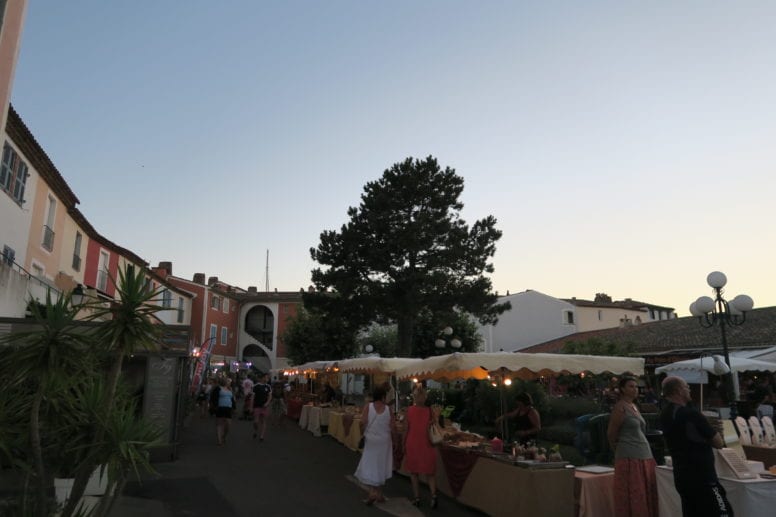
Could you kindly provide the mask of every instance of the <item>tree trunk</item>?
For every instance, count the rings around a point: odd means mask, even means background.
[[[403,315],[398,318],[397,327],[399,345],[398,346],[398,353],[399,357],[412,357],[412,336],[413,338],[415,320],[413,316]]]
[[[43,386],[40,382],[34,396],[33,401],[30,418],[30,438],[31,446],[37,478],[37,499],[38,497],[37,511],[44,517],[48,514],[47,510],[49,505],[47,486],[47,479],[42,454],[42,449],[40,435],[40,425],[39,421],[40,409],[43,397]]]
[[[62,512],[62,517],[72,517],[78,503],[81,499],[88,483],[90,477],[96,466],[95,461],[86,461],[79,470],[76,475],[70,497]],[[124,356],[120,347],[116,352],[116,356],[109,372],[106,382],[106,392],[103,407],[103,411],[106,413],[110,411],[112,407],[119,378],[123,363]],[[105,433],[104,428],[98,427],[92,444],[96,445],[102,442]]]

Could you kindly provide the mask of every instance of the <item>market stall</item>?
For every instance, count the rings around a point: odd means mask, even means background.
[[[610,500],[600,492],[610,489],[605,480],[583,474],[576,479],[574,469],[561,459],[545,456],[532,447],[516,454],[493,451],[483,437],[453,429],[446,429],[446,442],[439,448],[438,486],[441,491],[461,502],[492,515],[561,515],[571,516],[575,514],[575,485],[577,509],[584,515],[598,515],[597,510],[605,512],[611,509]],[[606,373],[644,375],[644,360],[639,358],[553,354],[489,353],[454,353],[447,355],[430,357],[396,370],[397,378],[402,379],[449,381],[459,379],[483,379],[496,375],[529,380],[561,374]]]
[[[737,479],[720,477],[720,482],[725,489],[727,497],[736,514],[740,516],[753,517],[769,517],[773,515],[776,507],[776,480],[760,479]],[[656,470],[659,512],[660,517],[682,517],[680,497],[674,486],[673,471],[671,467],[659,466]]]

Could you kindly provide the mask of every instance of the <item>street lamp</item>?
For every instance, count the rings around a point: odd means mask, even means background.
[[[453,330],[450,326],[446,326],[445,328],[440,331],[439,337],[435,340],[435,344],[436,348],[441,349],[445,348],[448,343],[447,338],[453,334]],[[457,337],[453,337],[449,342],[450,346],[454,349],[457,350],[461,348],[462,344],[461,340]]]
[[[707,276],[707,283],[713,289],[714,297],[702,296],[689,306],[692,315],[698,317],[699,323],[706,328],[719,324],[725,362],[730,370],[727,381],[728,401],[730,405],[730,416],[732,420],[737,416],[735,396],[733,392],[733,374],[728,349],[726,331],[726,326],[737,326],[743,324],[746,319],[746,313],[753,308],[753,299],[747,295],[739,295],[728,301],[723,298],[723,288],[726,284],[727,278],[722,272],[714,271]]]

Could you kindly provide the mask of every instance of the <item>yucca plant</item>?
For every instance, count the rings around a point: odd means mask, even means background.
[[[80,374],[88,365],[83,361],[92,343],[89,335],[74,322],[78,311],[72,305],[70,296],[61,296],[55,302],[48,292],[45,305],[31,304],[30,311],[34,325],[33,330],[13,333],[3,337],[2,343],[4,360],[0,364],[0,390],[19,393],[20,402],[25,402],[27,417],[22,420],[28,428],[28,441],[36,498],[36,515],[48,515],[53,487],[51,474],[46,467],[43,454],[41,416],[47,405],[46,400],[71,378]],[[15,432],[12,427],[10,434]]]
[[[141,349],[158,351],[158,343],[162,333],[163,323],[155,314],[165,309],[153,302],[161,296],[161,290],[149,290],[143,269],[128,265],[124,270],[120,270],[118,282],[111,278],[116,288],[117,298],[109,307],[95,310],[90,318],[94,320],[105,320],[98,326],[96,339],[100,346],[110,357],[110,366],[106,381],[101,413],[108,415],[111,410],[115,409],[116,391],[125,357]],[[76,509],[96,463],[84,462],[77,472],[70,497],[62,512],[62,517],[71,517]],[[94,441],[95,446],[106,439],[106,428],[98,428]]]

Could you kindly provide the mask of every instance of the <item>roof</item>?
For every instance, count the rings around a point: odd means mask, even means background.
[[[640,311],[646,311],[649,309],[665,310],[673,312],[675,308],[657,305],[649,303],[636,301],[631,299],[616,301],[606,302],[587,300],[575,298],[562,298],[562,300],[576,306],[583,307],[594,307],[607,308],[624,309]]]
[[[645,324],[576,333],[519,350],[526,353],[549,352],[560,352],[567,342],[583,342],[593,338],[633,346],[633,354],[641,356],[676,353],[694,353],[716,349],[721,349],[721,334],[719,328],[706,328],[701,326],[696,317],[690,316],[681,318],[652,322]],[[743,325],[726,327],[728,350],[763,348],[776,345],[776,307],[757,308],[749,312]]]
[[[66,206],[73,207],[80,202],[76,196],[43,149],[34,137],[12,105],[9,105],[6,126],[6,132],[25,157]]]

